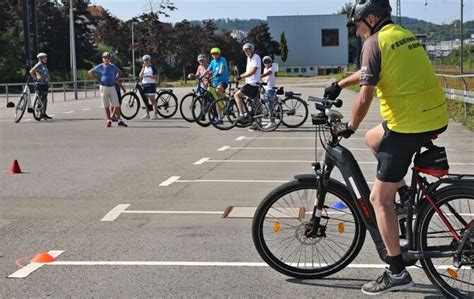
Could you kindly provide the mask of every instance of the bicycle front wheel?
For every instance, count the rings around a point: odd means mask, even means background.
[[[453,255],[448,257],[419,259],[423,268],[430,281],[445,295],[450,298],[474,298],[474,233],[472,228],[468,229],[474,220],[474,188],[462,187],[458,187],[434,195],[436,205],[447,221],[461,238],[467,234],[470,234],[459,256]],[[454,238],[452,233],[442,218],[430,204],[418,214],[417,232],[418,251],[430,251],[455,252],[458,248],[459,242]],[[461,267],[457,267],[456,262],[461,262]]]
[[[15,123],[18,123],[22,118],[26,110],[27,104],[27,96],[26,94],[22,94],[22,95],[15,107]]]
[[[213,126],[218,129],[223,130],[228,130],[233,128],[237,122],[237,120],[239,117],[238,109],[234,99],[222,98],[224,99],[219,99],[214,101],[211,105],[208,114],[208,118]]]
[[[35,96],[35,98],[33,106],[33,116],[35,120],[39,121],[44,117],[46,109],[46,106],[43,98],[39,96]]]
[[[121,99],[121,116],[126,119],[129,120],[134,118],[138,113],[140,106],[140,104],[138,96],[133,92],[128,92],[123,95]]]
[[[257,209],[253,220],[252,229],[253,240],[258,252],[265,262],[279,272],[289,276],[304,279],[310,279],[321,278],[337,272],[347,266],[358,254],[364,242],[366,230],[359,215],[354,208],[349,192],[340,184],[330,180],[317,237],[306,237],[305,233],[309,227],[316,195],[316,182],[303,182],[294,180],[277,188],[267,195]]]
[[[178,108],[178,101],[176,96],[173,92],[166,90],[164,91],[157,92],[157,99],[156,97],[157,105],[157,113],[164,118],[170,118],[177,112]]]
[[[203,127],[207,127],[212,124],[208,116],[208,112],[210,108],[211,103],[209,99],[205,96],[198,96],[193,100],[192,107],[192,113],[194,121],[199,125]]]
[[[255,121],[258,127],[261,131],[268,132],[276,130],[282,122],[283,114],[282,108],[281,104],[277,101],[271,100],[265,100],[267,101],[260,102],[257,106],[255,110],[256,111]]]
[[[308,117],[309,112],[307,103],[302,99],[298,97],[292,97],[286,98],[282,100],[283,117],[282,122],[284,126],[291,128],[295,128],[299,127],[305,123]]]
[[[182,98],[179,107],[180,113],[184,120],[188,121],[189,122],[194,122],[194,119],[192,113],[192,104],[195,97],[195,93],[189,93]]]

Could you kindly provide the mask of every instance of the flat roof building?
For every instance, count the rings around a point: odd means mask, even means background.
[[[283,62],[277,55],[275,62],[278,64],[280,72],[286,72],[301,76],[324,75],[347,69],[349,56],[348,33],[346,25],[347,21],[347,17],[344,13],[339,15],[306,15],[284,16],[268,16],[267,21],[270,33],[273,39],[279,42],[281,33],[284,32],[287,41],[288,53],[287,61]]]

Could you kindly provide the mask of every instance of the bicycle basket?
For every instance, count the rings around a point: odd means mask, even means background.
[[[445,148],[436,146],[433,145],[425,151],[420,154],[415,156],[414,163],[414,168],[419,171],[436,177],[440,177],[448,174],[449,166],[448,162]]]

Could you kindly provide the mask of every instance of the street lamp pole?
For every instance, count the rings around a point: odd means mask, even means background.
[[[74,91],[74,96],[76,100],[78,99],[77,82],[77,77],[76,56],[75,40],[74,25],[73,6],[73,2],[74,1],[70,0],[69,19],[70,17],[70,48],[71,62],[72,76]]]
[[[461,10],[460,27],[460,42],[461,40],[460,49],[460,73],[463,74],[463,43],[464,45],[463,38],[463,4],[463,0],[461,0]]]
[[[131,34],[132,42],[132,67],[133,77],[135,77],[135,54],[134,37],[134,22],[132,22],[131,25],[131,30],[132,36]]]

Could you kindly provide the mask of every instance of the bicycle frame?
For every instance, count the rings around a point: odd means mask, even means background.
[[[355,204],[356,211],[361,217],[372,238],[381,259],[385,262],[387,253],[377,225],[375,212],[370,202],[370,190],[366,180],[356,160],[350,150],[339,144],[339,138],[331,132],[331,136],[324,146],[325,154],[322,162],[316,162],[312,164],[315,175],[297,175],[294,179],[316,182],[317,186],[317,195],[311,220],[311,226],[307,236],[317,237],[325,198],[332,171],[335,167],[339,169],[345,181],[348,190]],[[436,205],[432,195],[442,184],[448,184],[446,188],[453,188],[465,184],[474,184],[474,179],[466,179],[470,175],[455,175],[451,177],[443,178],[433,183],[428,183],[425,177],[421,176],[417,170],[413,169],[410,202],[407,215],[407,237],[408,243],[402,253],[409,258],[431,258],[452,256],[453,251],[437,250],[435,246],[429,251],[416,251],[413,230],[413,208],[416,198],[419,206],[426,204],[431,205],[449,230],[456,241],[461,241],[460,237]],[[470,236],[474,231],[474,224],[472,220],[471,223],[463,223],[469,232],[464,236]],[[329,113],[333,112],[329,108]]]

